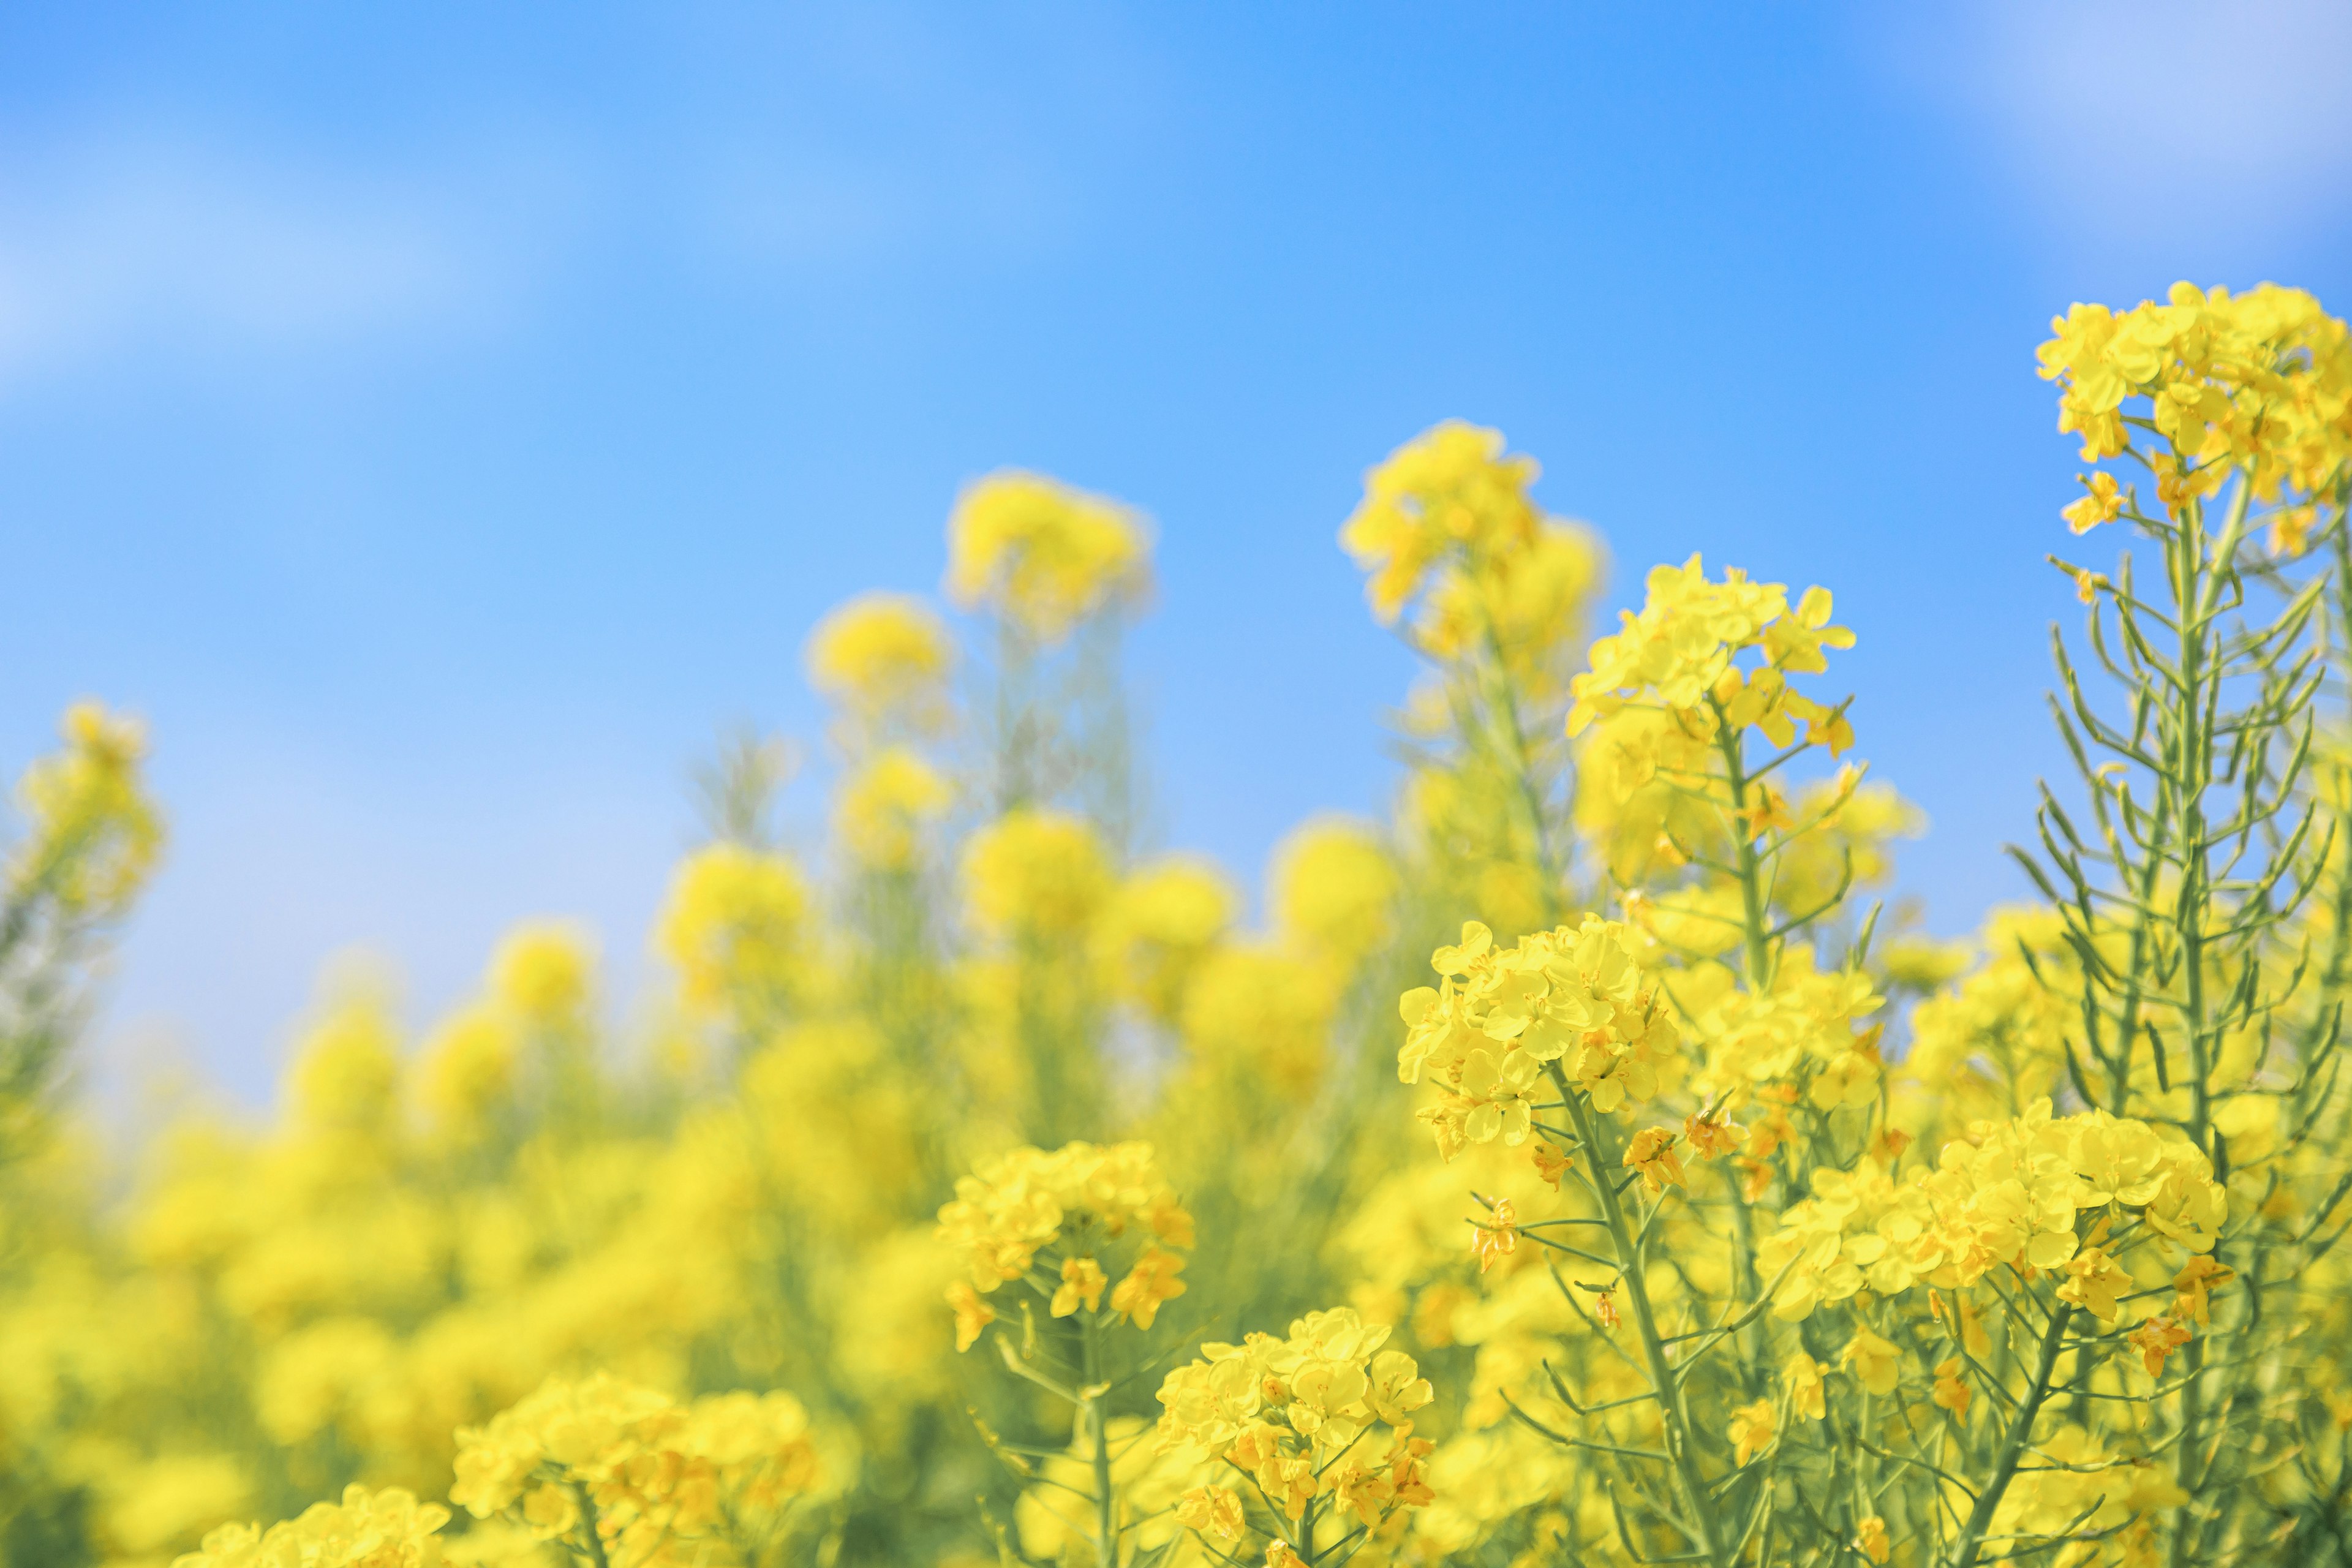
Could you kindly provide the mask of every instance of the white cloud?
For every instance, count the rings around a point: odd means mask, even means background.
[[[499,293],[520,233],[510,201],[502,215],[486,193],[449,192],[343,170],[302,165],[205,144],[194,138],[108,136],[76,143],[10,150],[15,174],[0,178],[0,388],[46,372],[156,349],[247,354],[338,349],[473,310]]]
[[[2352,206],[2352,9],[2340,0],[1979,0],[1931,20],[1909,11],[1895,40],[1905,74],[1982,124],[2049,214],[2080,235],[2095,236],[2121,226],[2203,245],[2218,236],[2253,247],[2333,222]]]

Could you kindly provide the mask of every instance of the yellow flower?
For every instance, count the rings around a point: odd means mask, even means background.
[[[951,670],[955,652],[943,625],[929,608],[908,595],[870,592],[855,598],[824,616],[811,635],[806,654],[810,682],[822,694],[869,718],[897,711],[914,718]]]
[[[266,1532],[252,1525],[225,1525],[205,1535],[201,1550],[175,1558],[173,1568],[276,1568],[281,1564],[304,1568],[439,1568],[445,1558],[437,1532],[451,1516],[446,1508],[418,1501],[413,1493],[394,1487],[373,1491],[356,1484],[346,1489],[340,1503],[317,1502],[295,1519],[271,1526]]]
[[[1118,503],[1034,474],[1006,470],[987,477],[965,488],[950,520],[947,590],[957,604],[969,607],[987,605],[1039,643],[1056,644],[1078,623],[1116,600],[1141,593],[1148,580],[1149,531],[1142,517]]]
[[[1809,1353],[1800,1351],[1792,1354],[1784,1370],[1784,1380],[1790,1393],[1792,1409],[1803,1418],[1818,1421],[1825,1418],[1824,1373],[1819,1363]]]
[[[1085,929],[1107,903],[1114,886],[1108,855],[1090,825],[1079,818],[1050,810],[1025,808],[1010,813],[973,835],[964,855],[963,878],[966,900],[975,924],[990,934],[1066,939]]]
[[[1207,1485],[1192,1487],[1181,1494],[1176,1505],[1177,1520],[1189,1529],[1230,1542],[1239,1541],[1244,1528],[1245,1519],[1240,1496],[1231,1489],[1222,1486]]]
[[[28,828],[7,859],[6,879],[12,895],[22,900],[47,896],[72,916],[107,919],[127,907],[150,875],[163,846],[162,821],[145,791],[141,766],[145,749],[144,729],[136,719],[114,716],[96,701],[83,700],[68,708],[59,724],[64,747],[30,765],[18,784],[17,797]]]
[[[1891,1559],[1891,1542],[1884,1518],[1874,1515],[1862,1521],[1853,1548],[1873,1564],[1886,1564]]]
[[[2192,1336],[2189,1329],[2169,1317],[2160,1315],[2152,1317],[2126,1335],[2127,1342],[2141,1353],[2145,1369],[2151,1377],[2160,1377],[2168,1354],[2189,1342]]]
[[[857,865],[881,870],[904,870],[915,862],[924,830],[945,815],[954,797],[949,782],[912,750],[895,744],[877,751],[843,777],[836,798],[834,817],[836,834]]]
[[[1966,1380],[1966,1363],[1961,1357],[1951,1357],[1938,1363],[1930,1396],[1932,1404],[1949,1412],[1956,1416],[1965,1418],[1972,1398],[1972,1392]]]
[[[2130,1277],[2099,1247],[2085,1247],[2063,1264],[2066,1279],[2056,1292],[2059,1298],[2088,1310],[2103,1322],[2114,1322],[2119,1310],[2117,1294],[2130,1288]]]
[[[1064,1260],[1060,1273],[1060,1283],[1050,1302],[1049,1310],[1053,1317],[1066,1317],[1074,1314],[1082,1305],[1089,1313],[1098,1309],[1100,1298],[1108,1283],[1107,1278],[1099,1265],[1092,1258],[1073,1258]]]
[[[2200,1327],[2210,1327],[2210,1294],[2234,1278],[2235,1272],[2207,1256],[2194,1255],[2187,1258],[2172,1282],[2178,1299],[2173,1316],[2177,1319],[2193,1321]]]
[[[677,969],[687,1005],[699,1012],[731,1010],[758,1016],[772,1010],[803,984],[806,936],[812,900],[806,881],[790,858],[730,842],[717,842],[696,851],[679,866],[656,926],[656,947]]]
[[[578,925],[563,921],[531,921],[517,926],[500,943],[490,964],[489,984],[494,997],[521,1017],[543,1028],[563,1026],[577,1022],[585,1012],[593,994],[595,960],[593,942]]]
[[[1685,1185],[1685,1171],[1675,1150],[1678,1135],[1668,1128],[1654,1127],[1637,1131],[1622,1158],[1624,1167],[1640,1172],[1651,1194],[1661,1194],[1667,1185]]]
[[[1364,499],[1341,529],[1340,542],[1369,574],[1366,594],[1380,622],[1389,626],[1423,587],[1431,569],[1457,551],[1475,559],[1505,555],[1534,540],[1540,515],[1526,492],[1538,472],[1532,458],[1506,455],[1501,433],[1448,419],[1405,444],[1366,475]]]
[[[1268,877],[1267,910],[1281,941],[1341,969],[1352,969],[1388,940],[1394,923],[1393,905],[1401,884],[1393,863],[1370,827],[1342,817],[1323,817],[1295,830],[1276,847]]]
[[[1185,1267],[1186,1259],[1155,1247],[1147,1247],[1136,1260],[1127,1276],[1111,1290],[1111,1308],[1143,1330],[1152,1327],[1160,1304],[1185,1293],[1187,1286],[1178,1276]]]
[[[1474,1255],[1478,1260],[1480,1272],[1484,1274],[1499,1258],[1515,1251],[1518,1236],[1514,1207],[1510,1200],[1506,1198],[1495,1201],[1488,1223],[1472,1221]]]
[[[2084,479],[2088,493],[2063,509],[2063,515],[2074,533],[2079,535],[2112,520],[2119,513],[2123,498],[2117,482],[2109,472],[2100,470]]]
[[[1769,1401],[1759,1401],[1734,1409],[1729,1426],[1729,1434],[1735,1445],[1735,1463],[1743,1468],[1772,1443],[1775,1432],[1774,1408]]]
[[[1843,1354],[1842,1362],[1872,1394],[1885,1395],[1895,1392],[1899,1373],[1899,1352],[1893,1343],[1866,1329],[1859,1330]]]
[[[995,1321],[997,1315],[967,1280],[955,1280],[947,1289],[947,1299],[955,1314],[957,1347],[959,1353],[968,1351],[988,1324]]]

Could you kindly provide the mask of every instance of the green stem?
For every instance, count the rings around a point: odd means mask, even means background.
[[[1118,1535],[1107,1414],[1102,1407],[1099,1341],[1099,1329],[1091,1312],[1085,1312],[1081,1321],[1084,1400],[1081,1408],[1082,1420],[1091,1431],[1092,1449],[1091,1460],[1097,1504],[1097,1568],[1116,1568]]]
[[[567,1482],[581,1512],[583,1537],[587,1544],[586,1556],[595,1568],[609,1568],[608,1558],[601,1534],[600,1521],[592,1495],[584,1482],[575,1479]]]
[[[1995,1514],[2032,1439],[2033,1425],[2051,1389],[2053,1373],[2062,1351],[2073,1308],[2065,1303],[2053,1301],[2050,1325],[2042,1339],[2038,1363],[2027,1393],[2013,1415],[1997,1461],[1963,1528],[1953,1560],[1954,1568],[1975,1568]]]
[[[1713,1568],[1728,1568],[1729,1558],[1718,1533],[1714,1503],[1697,1466],[1692,1440],[1692,1425],[1683,1387],[1669,1359],[1647,1289],[1641,1250],[1612,1178],[1612,1168],[1592,1113],[1555,1060],[1546,1069],[1566,1102],[1592,1173],[1591,1185],[1601,1207],[1613,1247],[1620,1278],[1642,1345],[1646,1370],[1663,1416],[1664,1445],[1688,1523],[1681,1525]]]

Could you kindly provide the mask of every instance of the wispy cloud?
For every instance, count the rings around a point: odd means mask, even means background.
[[[476,312],[505,290],[529,237],[511,192],[451,190],[406,174],[377,175],[208,142],[195,136],[114,132],[14,150],[15,175],[0,176],[0,391],[47,372],[158,351],[246,355],[337,350]]]
[[[2252,253],[2274,241],[2305,237],[2352,210],[2352,7],[2338,0],[1979,0],[1948,12],[1908,11],[1887,39],[1906,78],[1979,123],[2049,216],[2078,238],[2095,239],[2126,226],[2210,249],[2217,244]]]

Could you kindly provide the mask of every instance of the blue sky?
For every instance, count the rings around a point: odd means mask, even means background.
[[[1998,847],[2026,827],[2033,775],[2057,762],[2041,710],[2047,623],[2074,605],[2046,565],[2075,463],[2031,358],[2048,317],[2074,299],[2138,300],[2173,280],[2294,282],[2352,304],[2352,10],[2316,0],[1977,0],[1941,7],[1353,5],[10,6],[0,19],[0,758],[29,756],[66,700],[94,692],[147,715],[175,844],[112,979],[102,1032],[117,1063],[185,1060],[244,1094],[263,1092],[326,959],[356,944],[390,956],[420,1015],[462,990],[505,923],[550,912],[590,920],[629,985],[667,865],[691,832],[683,771],[724,723],[815,733],[798,651],[814,616],[859,587],[932,588],[946,507],[961,480],[1004,463],[1041,468],[1147,508],[1160,530],[1159,604],[1132,647],[1165,836],[1242,869],[1312,809],[1374,807],[1388,787],[1377,715],[1409,679],[1332,540],[1368,463],[1443,416],[1495,423],[1546,465],[1541,498],[1608,535],[1621,602],[1650,563],[1691,552],[1838,594],[1863,752],[1935,817],[1907,877],[1944,931],[2020,890]]]

